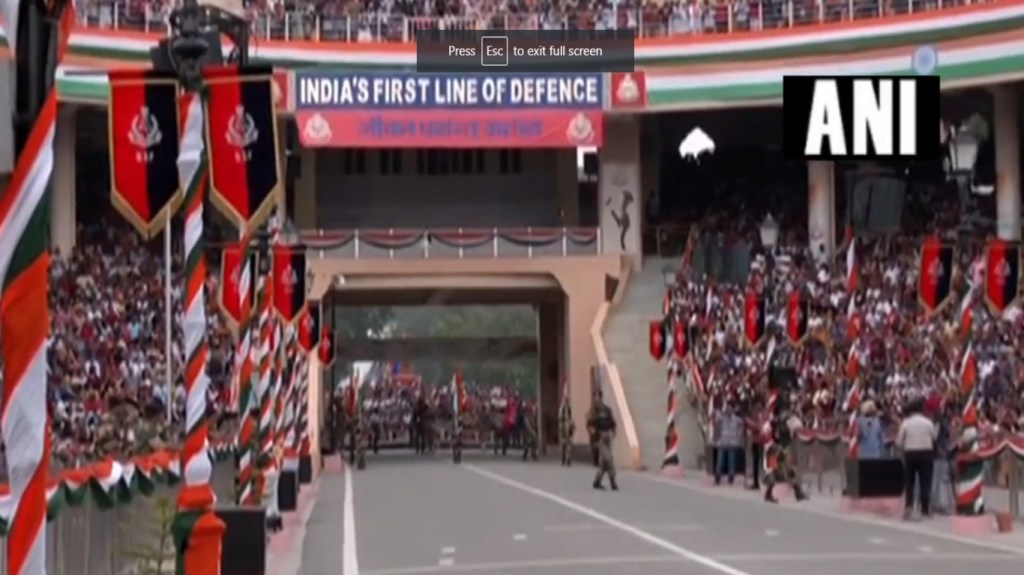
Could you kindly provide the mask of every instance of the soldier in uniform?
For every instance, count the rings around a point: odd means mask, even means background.
[[[776,415],[772,422],[772,434],[774,442],[765,456],[767,461],[775,463],[769,468],[764,481],[766,486],[764,497],[765,502],[777,503],[778,501],[773,494],[775,485],[779,483],[789,483],[798,502],[807,499],[796,473],[795,464],[790,447],[792,437],[791,426],[797,425],[798,421],[792,421],[785,411]]]
[[[559,440],[561,455],[561,464],[564,466],[571,466],[571,457],[572,441],[575,430],[575,424],[572,417],[571,410],[567,409],[567,405],[561,408],[559,414]]]
[[[611,489],[618,491],[615,467],[611,447],[616,431],[616,423],[612,411],[603,401],[601,395],[597,394],[590,410],[587,415],[587,427],[591,437],[595,438],[598,456],[598,469],[593,484],[594,489],[604,489],[602,481],[605,474],[609,477]]]
[[[365,469],[366,463],[366,451],[371,441],[372,430],[369,425],[363,417],[357,417],[355,424],[352,431],[354,448],[353,453],[354,464],[357,470]]]
[[[522,414],[522,433],[523,451],[522,460],[526,461],[530,459],[537,462],[538,456],[538,445],[537,416],[535,406],[531,403],[524,403]]]

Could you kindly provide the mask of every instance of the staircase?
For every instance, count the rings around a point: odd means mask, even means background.
[[[651,470],[660,470],[665,446],[667,395],[667,365],[663,362],[657,363],[650,357],[648,340],[649,322],[661,318],[665,288],[663,270],[678,266],[678,258],[646,258],[641,271],[631,277],[620,305],[613,311],[606,324],[604,338],[609,360],[617,366],[629,406],[635,422],[643,463]],[[697,455],[703,452],[703,440],[699,430],[696,410],[688,404],[684,390],[685,384],[681,382],[678,387],[680,411],[676,426],[680,436],[679,460],[685,469],[697,466]]]

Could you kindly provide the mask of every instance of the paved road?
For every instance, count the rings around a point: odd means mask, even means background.
[[[655,476],[620,473],[621,492],[595,492],[590,486],[592,469],[581,466],[565,469],[548,462],[525,464],[482,456],[471,457],[461,466],[453,466],[447,459],[394,455],[371,461],[368,470],[325,475],[321,480],[318,501],[309,520],[302,551],[301,575],[408,575],[454,573],[545,575],[679,575],[864,575],[866,570],[881,573],[948,575],[984,570],[985,575],[1019,575],[1024,567],[1024,548],[1017,539],[978,543],[932,532],[930,526],[842,516],[825,502],[798,507],[794,502],[773,507],[738,489],[709,488],[696,481],[663,480]]]

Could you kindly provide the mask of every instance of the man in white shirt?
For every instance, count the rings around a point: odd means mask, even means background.
[[[915,398],[906,410],[906,415],[899,428],[895,444],[903,453],[904,464],[905,496],[905,504],[904,519],[911,519],[914,505],[914,492],[916,486],[922,517],[930,517],[930,500],[935,444],[938,434],[938,430],[934,423],[922,413],[923,401]]]

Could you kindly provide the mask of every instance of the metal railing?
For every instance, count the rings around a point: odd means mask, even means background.
[[[638,38],[676,37],[804,27],[831,23],[880,19],[902,14],[929,12],[967,5],[985,3],[989,0],[850,0],[810,3],[793,0],[778,2],[736,0],[716,6],[677,6],[671,9],[663,6],[618,10],[617,18],[610,18],[603,26],[609,28],[634,28]],[[322,42],[411,42],[419,30],[565,30],[596,27],[589,22],[579,22],[576,15],[520,14],[498,14],[480,17],[449,16],[429,17],[371,14],[336,15],[318,13],[311,2],[309,9],[270,13],[249,13],[255,39]],[[81,23],[89,28],[166,33],[168,28],[166,10],[144,3],[85,0],[77,12]]]
[[[168,540],[161,551],[159,537],[159,511],[158,502],[162,499],[169,501],[173,508],[180,485],[172,487],[158,484],[150,496],[135,495],[130,502],[119,504],[105,511],[93,504],[88,494],[82,505],[60,509],[55,519],[47,524],[46,568],[49,575],[128,575],[135,572],[141,558],[159,555],[168,556],[172,559],[164,564],[161,573],[174,573],[173,544]],[[228,461],[214,465],[213,486],[219,501],[229,505],[233,498],[234,465]],[[5,541],[0,540],[0,575],[8,575]]]
[[[521,228],[513,229],[495,228],[485,229],[459,228],[446,230],[392,229],[329,230],[304,231],[299,236],[314,258],[332,257],[354,259],[474,259],[558,257],[596,255],[601,253],[600,229],[588,228]]]

